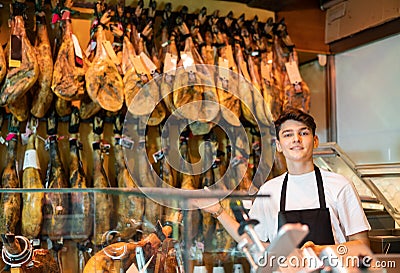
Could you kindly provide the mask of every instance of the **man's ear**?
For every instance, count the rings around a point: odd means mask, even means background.
[[[282,148],[278,139],[276,139],[275,142],[276,146],[276,150],[279,152],[282,152]]]
[[[317,148],[319,145],[319,139],[317,135],[315,135],[314,138],[314,148]]]

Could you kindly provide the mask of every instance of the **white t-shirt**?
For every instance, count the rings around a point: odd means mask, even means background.
[[[326,203],[327,208],[329,208],[333,234],[336,244],[345,242],[347,236],[355,234],[359,232],[369,230],[370,226],[364,212],[358,195],[352,183],[347,180],[344,176],[335,173],[320,169],[323,183]],[[254,228],[259,237],[263,241],[272,241],[276,236],[278,229],[278,213],[280,209],[280,198],[283,181],[286,173],[265,183],[259,190],[258,195],[270,195],[270,197],[260,197],[256,198],[249,213],[250,219],[256,219],[260,222]],[[315,172],[312,172],[300,175],[289,175],[288,179],[286,197],[286,211],[293,210],[311,209],[320,207]]]

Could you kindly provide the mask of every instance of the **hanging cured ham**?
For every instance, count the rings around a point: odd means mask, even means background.
[[[288,107],[293,107],[301,110],[305,112],[309,112],[310,110],[310,98],[311,92],[308,86],[305,82],[301,81],[301,82],[293,84],[287,84],[284,91],[283,105],[283,109],[286,109]]]
[[[138,174],[136,175],[138,184],[142,187],[157,187],[157,183],[154,170],[152,170],[151,165],[148,159],[146,148],[146,140],[144,136],[144,130],[146,129],[145,119],[140,116],[139,121],[138,131],[139,129],[139,135],[142,136],[139,140],[137,151],[137,166]],[[152,232],[158,221],[162,219],[163,212],[163,208],[161,205],[149,198],[145,199],[145,213],[143,219],[144,223],[143,228],[145,234]]]
[[[58,137],[57,133],[58,129],[58,123],[55,111],[52,111],[47,120],[47,131],[48,137],[46,141],[46,148],[49,152],[49,160],[46,173],[45,184],[45,188],[50,189],[57,189],[68,188],[68,179],[60,156],[60,152],[58,146]],[[66,231],[65,226],[69,209],[68,198],[68,194],[57,192],[50,192],[45,194],[45,199],[43,212],[44,218],[42,233],[48,235],[51,240],[58,241],[62,239]]]
[[[243,117],[253,125],[257,125],[256,119],[254,115],[254,102],[252,94],[252,87],[249,81],[250,77],[248,73],[247,66],[244,60],[242,52],[240,45],[236,44],[235,49],[236,60],[238,64],[239,77],[238,78],[238,92],[240,96],[241,100],[241,110]]]
[[[8,64],[9,66],[5,82],[0,92],[0,105],[3,106],[17,101],[21,97],[33,86],[37,79],[39,74],[39,68],[34,49],[26,35],[25,25],[22,14],[18,14],[19,10],[15,9],[13,18],[11,21],[11,39],[9,42],[11,45],[11,60],[16,61]],[[21,46],[20,52],[14,52],[12,47],[17,45]]]
[[[180,170],[182,170],[179,176],[180,183],[181,189],[188,190],[195,190],[199,188],[194,179],[192,167],[190,163],[189,146],[189,140],[190,132],[187,128],[184,131],[181,124],[180,132],[182,132],[180,137],[180,141],[179,152],[181,157],[180,162]],[[196,238],[202,235],[197,232],[200,232],[198,228],[201,224],[201,218],[200,211],[195,209],[187,212],[187,223],[190,225],[187,230],[190,230],[190,234],[188,234],[189,241],[192,242]]]
[[[45,15],[43,11],[36,16],[37,30],[35,44],[36,56],[39,66],[39,74],[36,88],[33,92],[33,98],[31,110],[30,109],[31,114],[38,118],[43,118],[46,113],[50,107],[53,99],[53,93],[51,89],[51,85],[53,72],[53,62],[50,43],[46,24]]]
[[[8,64],[8,68],[6,78],[0,92],[0,106],[5,106],[10,105],[9,109],[19,121],[27,120],[29,109],[27,98],[24,96],[30,88],[34,85],[38,78],[39,74],[39,65],[38,65],[34,49],[26,35],[23,16],[23,7],[25,4],[15,3],[12,5],[11,38],[8,47],[11,51],[10,61]]]
[[[40,172],[40,167],[36,147],[36,142],[37,138],[36,133],[37,120],[32,117],[29,122],[27,128],[28,143],[26,147],[23,169],[22,185],[24,189],[39,189],[43,188],[43,184]],[[42,212],[44,200],[44,193],[42,192],[23,193],[22,196],[23,203],[21,221],[21,234],[30,239],[38,238],[40,234],[43,218],[43,212]]]
[[[233,55],[232,46],[230,45],[226,36],[219,32],[218,36],[218,41],[221,46],[219,50],[219,60],[218,64],[219,66],[216,83],[217,88],[218,100],[221,105],[221,112],[224,119],[230,124],[234,126],[239,126],[240,124],[239,119],[241,115],[241,110],[239,96],[238,84],[239,80],[236,66]],[[222,38],[222,36],[226,38]]]
[[[87,180],[81,159],[80,151],[82,150],[82,145],[79,138],[79,131],[80,123],[79,110],[74,107],[71,114],[68,131],[70,135],[69,141],[70,149],[69,181],[69,186],[74,189],[87,189]],[[74,218],[74,224],[71,229],[71,238],[78,242],[83,242],[88,239],[92,232],[92,221],[93,217],[92,213],[92,199],[90,194],[86,192],[74,192],[70,194],[71,213]]]
[[[90,64],[86,57],[82,54],[82,50],[76,38],[73,33],[71,20],[70,17],[70,13],[67,9],[63,14],[63,18],[62,22],[64,26],[63,40],[59,49],[54,67],[51,89],[60,99],[69,101],[81,98],[85,92],[84,88],[85,82],[85,74]]]
[[[93,173],[92,175],[94,188],[107,188],[111,186],[104,167],[104,153],[108,153],[108,146],[104,146],[102,140],[103,128],[103,118],[98,115],[96,115],[93,120],[93,131],[90,133],[89,138],[92,144],[93,158]],[[94,200],[94,227],[93,242],[95,246],[99,246],[104,242],[105,234],[113,229],[112,218],[114,206],[111,195],[104,193],[95,193]]]
[[[201,188],[209,187],[215,183],[214,177],[213,166],[212,168],[214,162],[213,147],[212,148],[213,143],[210,138],[210,134],[203,136],[203,145],[201,145],[202,149],[202,173],[200,177]],[[202,234],[206,248],[212,248],[212,240],[214,239],[215,225],[215,220],[210,213],[200,210],[202,217]]]
[[[147,25],[143,31],[141,37],[142,37],[138,42],[138,51],[139,55],[136,55],[134,48],[125,38],[124,43],[124,47],[126,44],[127,54],[128,58],[133,64],[124,76],[124,89],[125,103],[130,113],[139,116],[151,114],[156,107],[160,97],[159,93],[159,89],[157,84],[148,68],[142,58],[147,56],[144,51],[145,47],[143,39],[145,33],[147,36],[151,25]],[[161,119],[163,118],[161,114]]]
[[[117,225],[115,229],[119,232],[122,240],[126,240],[132,238],[138,228],[142,223],[142,219],[144,212],[144,199],[140,197],[136,197],[135,195],[123,194],[118,195],[117,212]],[[115,168],[118,188],[125,189],[133,189],[137,187],[131,175],[130,175],[126,166],[122,144],[122,118],[120,113],[115,117],[114,124],[114,140],[115,162]],[[133,165],[133,162],[129,163]]]
[[[86,88],[91,100],[98,104],[104,109],[108,111],[115,112],[122,108],[124,100],[124,86],[122,78],[115,64],[109,57],[105,48],[107,42],[106,39],[103,25],[108,23],[110,20],[110,15],[106,11],[101,20],[102,24],[98,25],[96,36],[97,45],[96,54],[91,65],[87,71],[85,76],[86,78]]]
[[[163,44],[167,43],[164,62],[163,73],[162,79],[160,85],[160,93],[166,106],[170,113],[174,113],[176,108],[173,102],[173,90],[176,68],[176,62],[178,58],[178,53],[175,42],[175,35],[171,35],[170,40],[167,39],[168,35],[166,28],[163,28],[163,32],[162,37],[164,37],[164,41]]]
[[[20,183],[17,168],[17,161],[16,154],[17,156],[18,132],[19,122],[12,115],[10,118],[10,124],[9,128],[13,128],[9,133],[6,140],[7,140],[7,164],[3,171],[2,176],[2,188],[12,189],[20,187]],[[17,224],[20,218],[21,208],[21,197],[20,193],[10,193],[6,192],[1,194],[1,198],[0,225],[0,234],[4,234],[9,232],[15,234],[16,230]]]
[[[271,112],[272,118],[274,121],[278,118],[281,113],[282,109],[282,94],[283,96],[282,88],[281,75],[277,67],[276,63],[273,62],[274,53],[273,48],[274,48],[272,38],[273,40],[273,35],[272,31],[273,27],[273,19],[269,18],[265,24],[261,38],[259,40],[258,44],[261,54],[260,60],[261,70],[261,74],[263,95],[265,102],[265,106],[269,108],[265,110]]]
[[[196,49],[185,22],[179,26],[181,32],[185,38],[185,46],[184,50],[181,54],[181,59],[178,64],[179,69],[176,74],[174,85],[173,101],[176,108],[181,108],[176,111],[179,115],[192,121],[205,124],[207,126],[202,126],[202,124],[195,124],[199,126],[191,126],[191,129],[194,134],[203,134],[208,132],[212,127],[212,125],[207,123],[212,121],[217,118],[219,111],[218,97],[214,83],[213,74],[206,66],[199,66],[204,63],[200,55]]]
[[[77,242],[78,250],[78,265],[79,272],[82,272],[87,260],[85,252],[88,252],[86,246],[92,233],[93,223],[93,201],[92,194],[88,192],[70,192],[70,212],[73,223],[70,228],[70,235],[71,239]],[[75,107],[74,107],[70,116],[68,131],[70,135],[69,138],[70,156],[69,173],[69,186],[73,189],[87,189],[87,179],[81,159],[81,155],[82,145],[80,141],[79,134],[80,123],[79,110]]]

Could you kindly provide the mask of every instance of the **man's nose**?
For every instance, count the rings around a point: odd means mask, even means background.
[[[293,141],[296,142],[300,142],[302,139],[301,135],[296,133],[295,135],[294,133]]]

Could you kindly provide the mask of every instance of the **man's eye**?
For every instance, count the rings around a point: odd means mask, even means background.
[[[310,132],[308,131],[303,131],[300,133],[302,136],[306,136],[310,134]]]
[[[285,138],[293,136],[293,134],[291,133],[284,133],[283,136]]]

